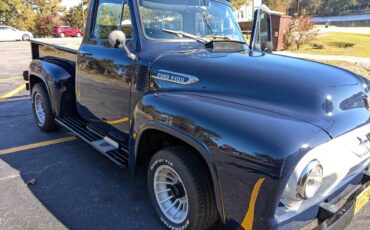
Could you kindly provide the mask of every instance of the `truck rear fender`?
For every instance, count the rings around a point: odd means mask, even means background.
[[[71,73],[71,70],[65,68],[73,68],[67,63],[62,63],[62,61],[56,60],[44,60],[36,59],[31,62],[29,69],[29,77],[31,93],[32,95],[32,88],[36,83],[43,82],[47,90],[49,95],[53,113],[58,116],[60,115],[61,111],[61,105],[63,98],[64,92],[69,92],[75,99],[74,82],[74,77]]]

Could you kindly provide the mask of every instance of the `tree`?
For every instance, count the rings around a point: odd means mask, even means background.
[[[319,15],[323,7],[323,3],[324,5],[326,1],[322,0],[301,0],[300,3],[300,10],[301,14],[299,15],[311,15],[311,16],[315,15]]]
[[[292,7],[293,1],[291,0],[266,0],[265,3],[271,10],[287,13],[288,9]]]
[[[67,11],[65,15],[65,20],[71,27],[76,28],[82,30],[84,30],[86,24],[88,12],[91,0],[80,0],[80,4],[78,6],[72,7],[69,9]]]
[[[21,0],[1,0],[0,3],[0,24],[2,24],[15,27],[21,30],[25,30],[34,31],[35,25],[35,14],[32,10],[31,6],[27,4],[26,3],[25,1]]]
[[[51,36],[53,29],[56,26],[62,25],[64,22],[61,17],[57,14],[47,14],[45,15],[39,15],[38,17],[36,26],[37,30],[37,36],[42,37],[46,37]]]
[[[296,50],[299,50],[301,46],[302,45],[311,41],[317,36],[318,32],[318,31],[314,29],[314,23],[312,22],[310,17],[305,16],[301,16],[292,20],[288,31],[285,36],[284,40],[286,48],[287,48],[295,46]]]
[[[69,25],[70,26],[77,29],[83,29],[84,25],[84,19],[82,14],[82,10],[81,6],[74,6],[76,7],[71,7],[68,11],[65,18],[66,21]]]
[[[63,21],[60,15],[61,14],[65,14],[66,9],[59,4],[63,1],[61,0],[33,0],[32,3],[34,7],[34,11],[35,11],[37,15],[36,18],[36,35],[39,36],[45,37],[50,36],[52,35],[53,27],[56,26],[63,24]]]
[[[252,3],[252,0],[232,0],[230,1],[233,8],[237,10],[239,10],[240,9],[242,5],[247,4],[247,5]]]
[[[370,4],[368,0],[332,0],[328,1],[324,0],[300,0],[300,10],[303,15],[318,16],[329,16],[342,15],[355,14],[365,12],[369,10]]]
[[[34,6],[35,11],[37,12],[38,16],[51,14],[55,14],[64,13],[65,11],[65,7],[64,7],[59,4],[63,1],[61,0],[33,0],[32,2]]]

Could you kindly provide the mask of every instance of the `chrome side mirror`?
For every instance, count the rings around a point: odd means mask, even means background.
[[[134,61],[138,60],[137,59],[137,56],[134,54],[127,48],[126,43],[126,36],[124,32],[117,30],[113,31],[109,34],[109,42],[112,47],[117,48],[124,48],[125,52],[126,52],[128,57]]]

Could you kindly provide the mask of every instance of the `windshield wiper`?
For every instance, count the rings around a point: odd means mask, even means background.
[[[181,31],[170,30],[166,29],[162,29],[162,31],[168,33],[176,35],[179,37],[183,37],[190,38],[194,40],[198,41],[202,43],[207,43],[211,41],[204,38],[188,33]]]
[[[222,41],[233,42],[237,43],[246,44],[246,42],[237,40],[234,40],[226,36],[212,35],[208,36],[214,39],[210,40],[213,41]]]

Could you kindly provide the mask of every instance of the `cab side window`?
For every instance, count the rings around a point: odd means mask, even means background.
[[[123,2],[122,0],[99,0],[95,15],[95,24],[94,28],[93,33],[94,38],[101,39],[108,39],[110,32],[114,31],[119,29],[121,17],[122,12]]]
[[[128,0],[124,0],[123,12],[122,16],[121,27],[121,31],[123,31],[125,33],[127,40],[132,40],[133,38],[133,28],[130,11],[128,3]]]

